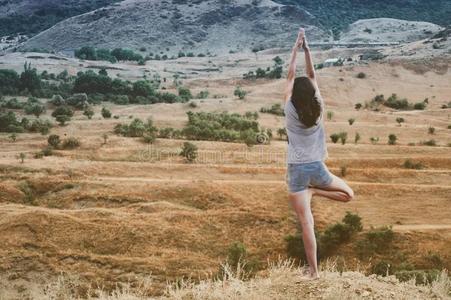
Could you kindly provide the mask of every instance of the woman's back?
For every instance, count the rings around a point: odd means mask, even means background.
[[[322,161],[326,159],[328,154],[327,152],[325,130],[323,122],[323,112],[320,116],[316,125],[308,127],[301,123],[299,116],[293,103],[291,100],[286,101],[284,109],[285,114],[285,118],[288,140],[287,163],[307,163],[317,161]],[[323,108],[323,100],[319,95],[321,105]]]

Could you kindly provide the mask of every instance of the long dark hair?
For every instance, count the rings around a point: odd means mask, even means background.
[[[321,114],[321,105],[319,99],[315,95],[316,89],[314,85],[311,80],[307,77],[297,77],[295,79],[291,99],[295,107],[300,121],[307,127],[311,127],[317,124],[319,118]]]

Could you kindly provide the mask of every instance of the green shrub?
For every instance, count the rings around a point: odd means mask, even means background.
[[[208,98],[209,94],[209,91],[205,90],[206,91],[200,91],[196,96],[197,99],[204,99]]]
[[[435,146],[437,145],[435,140],[433,139],[432,139],[425,141],[421,141],[420,143],[421,145],[430,146]]]
[[[56,149],[60,145],[61,141],[59,135],[58,135],[53,134],[48,137],[48,145]]]
[[[331,111],[327,111],[327,120],[330,121],[331,121],[334,115],[335,114]]]
[[[50,101],[50,103],[54,105],[55,106],[61,106],[66,105],[66,103],[64,99],[61,95],[54,95]]]
[[[68,122],[72,119],[67,115],[58,115],[55,117],[56,121],[61,125],[59,126],[65,126],[67,122]]]
[[[243,100],[247,94],[247,91],[243,90],[242,88],[238,86],[238,88],[237,86],[234,92],[234,96],[236,96],[241,100]]]
[[[59,106],[53,111],[51,115],[56,118],[57,116],[64,115],[70,117],[72,117],[74,113],[74,111],[68,106]]]
[[[348,119],[349,126],[350,124],[352,126],[354,124],[355,120],[354,118],[352,118]]]
[[[354,143],[356,144],[360,141],[361,137],[359,133],[358,132],[355,134]]]
[[[417,102],[419,103],[415,103],[413,107],[416,110],[424,110],[426,107],[426,103],[424,102]]]
[[[340,132],[338,135],[340,140],[343,146],[344,144],[345,146],[347,139],[347,132]]]
[[[428,133],[432,135],[435,134],[435,128],[431,126],[429,127],[428,128]]]
[[[388,144],[391,145],[395,145],[397,140],[397,136],[394,134],[390,134],[388,137]]]
[[[397,117],[399,118],[396,118],[396,122],[401,126],[402,125],[400,124],[405,122],[405,119],[401,117]]]
[[[394,274],[398,280],[402,282],[409,281],[413,279],[414,279],[416,284],[419,285],[431,284],[434,281],[440,276],[441,272],[440,270],[432,269],[430,270],[404,270],[398,271]]]
[[[357,78],[362,79],[366,78],[366,74],[364,72],[360,72],[357,74]]]
[[[379,141],[379,137],[370,137],[370,142],[373,144],[377,144]]]
[[[360,110],[363,106],[361,103],[357,103],[356,105],[355,103],[355,108],[356,110]]]
[[[89,106],[87,106],[84,111],[83,114],[84,115],[88,117],[88,119],[92,119],[92,117],[94,114],[94,113],[93,109]]]
[[[333,143],[337,143],[339,141],[340,137],[340,135],[336,133],[335,133],[331,135],[330,136],[331,140]]]
[[[415,163],[409,159],[406,159],[403,165],[404,168],[409,169],[424,169],[424,167],[422,163],[420,162]]]
[[[280,103],[275,103],[277,104],[273,104],[270,108],[262,108],[261,107],[260,112],[264,113],[268,113],[273,114],[279,116],[284,116],[284,110],[281,105]]]
[[[404,110],[409,109],[409,104],[406,98],[401,99],[400,100],[396,94],[392,94],[383,104],[388,107],[395,109],[399,109]]]
[[[190,89],[186,87],[179,87],[178,91],[179,93],[179,97],[183,99],[185,102],[190,100],[193,99],[193,95],[191,93]]]
[[[184,142],[182,150],[180,153],[180,155],[184,157],[188,162],[194,162],[197,157],[198,153],[198,149],[196,145],[192,143],[188,142]]]
[[[111,115],[111,111],[104,107],[103,107],[101,111],[102,117],[106,119],[107,119],[111,118],[112,114]]]
[[[80,146],[80,142],[77,138],[73,137],[69,137],[69,138],[63,140],[61,148],[63,149],[67,149],[71,150],[79,147]]]
[[[374,263],[371,265],[371,271],[370,269],[371,274],[376,274],[382,276],[384,276],[391,275],[393,271],[392,268],[393,265],[390,263],[384,260],[381,260]]]
[[[67,105],[69,105],[78,109],[83,109],[88,103],[88,97],[86,93],[76,93],[74,94],[66,100]]]
[[[382,227],[378,228],[373,228],[365,234],[364,238],[356,242],[356,250],[360,258],[364,258],[374,254],[380,254],[386,252],[390,249],[391,244],[394,239],[394,233],[390,227]]]
[[[38,132],[42,134],[42,135],[46,135],[50,130],[53,126],[53,124],[48,120],[36,119],[26,126],[27,130],[31,132]]]

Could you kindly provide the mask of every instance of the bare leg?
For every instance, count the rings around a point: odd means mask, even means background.
[[[345,181],[338,177],[330,173],[333,179],[330,185],[325,187],[317,188],[312,189],[313,194],[325,197],[334,200],[344,202],[348,202],[354,198],[354,192]]]
[[[314,232],[314,223],[313,216],[311,210],[311,205],[312,191],[309,189],[303,191],[289,194],[289,199],[296,213],[300,223],[302,227],[302,236],[311,278],[318,278],[319,276],[318,272],[317,257],[317,249],[316,238]]]

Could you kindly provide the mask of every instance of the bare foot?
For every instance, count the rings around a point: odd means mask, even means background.
[[[306,275],[302,275],[298,278],[300,279],[296,281],[296,283],[300,283],[305,281],[309,281],[318,280],[320,278],[319,274],[304,274]]]

